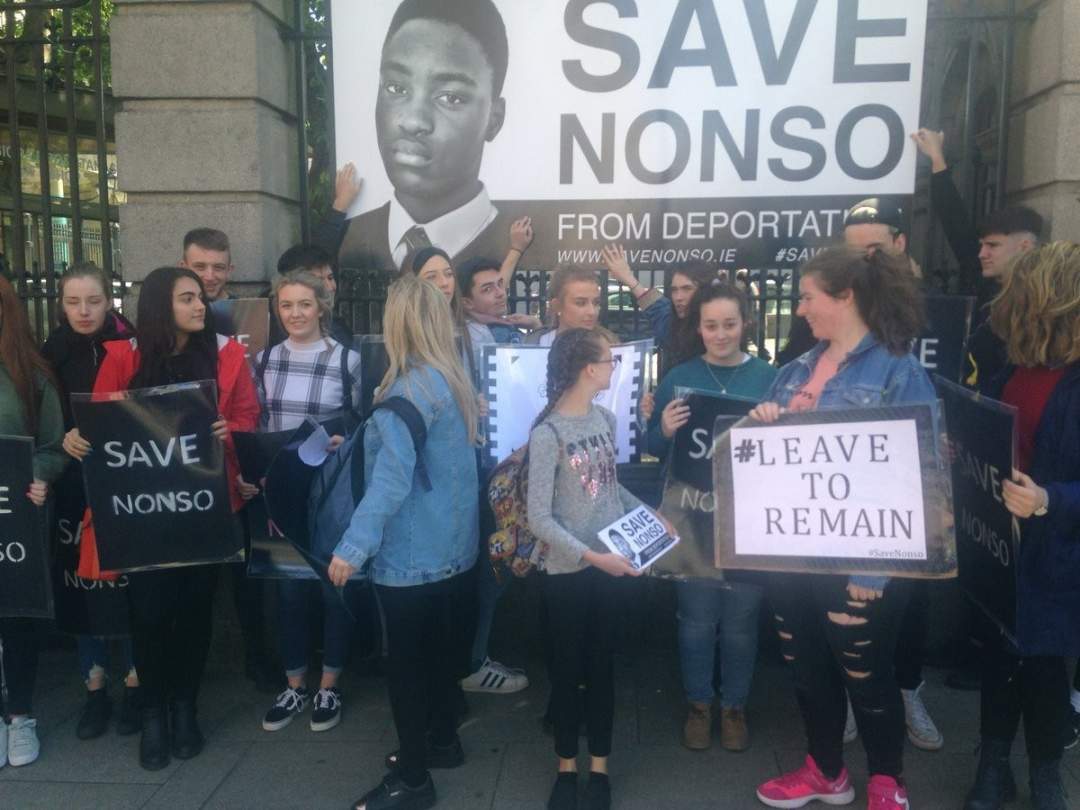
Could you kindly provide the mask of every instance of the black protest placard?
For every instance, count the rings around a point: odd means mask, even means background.
[[[38,617],[49,618],[54,614],[45,538],[44,509],[34,505],[27,496],[33,477],[33,440],[26,437],[0,436],[0,617]]]
[[[652,574],[675,577],[719,577],[720,572],[715,563],[713,517],[715,506],[712,464],[714,441],[714,428],[718,418],[729,417],[731,425],[753,407],[753,401],[696,391],[690,392],[676,391],[676,395],[685,399],[690,411],[690,420],[678,431],[673,439],[660,511],[672,524],[680,538],[680,544],[651,568]]]
[[[747,417],[730,429],[718,420],[714,461],[716,566],[727,569],[936,578],[955,578],[957,569],[950,473],[938,443],[944,421],[936,402],[844,410],[826,410],[781,414],[777,421],[765,425]]]
[[[222,442],[212,434],[212,424],[218,420],[216,382],[204,382],[120,392],[102,400],[93,395],[72,395],[73,412],[81,434],[94,448],[82,463],[101,569],[119,572],[226,561],[243,556],[243,543],[233,527]]]
[[[1016,439],[1015,429],[1016,409],[938,377],[935,382],[947,415],[955,511],[960,584],[966,595],[1015,642],[1016,630],[1019,524],[1003,504],[1002,483],[1009,479],[1014,466]]]
[[[389,368],[389,359],[383,335],[355,335],[353,348],[361,354],[361,370],[362,388],[361,401],[358,405],[360,414],[370,414],[375,390],[381,383]]]
[[[936,374],[952,382],[959,382],[964,366],[964,354],[974,311],[975,301],[974,297],[930,295],[925,297],[927,321],[927,330],[915,343],[913,350],[918,360],[931,375]]]
[[[268,346],[270,332],[269,305],[268,299],[223,299],[211,303],[215,328],[218,333],[235,338],[244,348],[249,363],[254,363],[254,359]]]
[[[81,465],[73,463],[66,468],[63,476],[53,487],[55,495],[53,507],[53,585],[55,597],[55,618],[58,631],[73,635],[87,635],[105,638],[129,635],[129,608],[126,590],[129,583],[126,573],[114,580],[89,580],[79,576],[78,571],[82,532],[82,522],[86,505]]]
[[[250,540],[250,551],[247,567],[248,575],[255,578],[290,579],[318,579],[316,575],[304,557],[300,554],[271,517],[267,501],[267,477],[275,457],[296,436],[296,431],[281,431],[269,433],[237,433],[233,435],[244,481],[258,484],[261,492],[246,503],[244,516]]]

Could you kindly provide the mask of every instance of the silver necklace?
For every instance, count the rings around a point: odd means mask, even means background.
[[[727,386],[731,385],[743,367],[747,362],[746,354],[742,352],[742,359],[728,379],[726,385],[720,381],[708,360],[703,357],[703,361],[710,375],[716,384],[721,394],[728,394]]]

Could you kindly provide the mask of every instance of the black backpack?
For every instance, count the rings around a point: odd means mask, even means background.
[[[316,571],[325,571],[331,560],[334,550],[340,542],[365,491],[365,470],[364,437],[370,418],[355,430],[337,450],[331,454],[316,472],[310,486],[307,505],[308,549],[306,554]],[[408,428],[416,454],[416,474],[424,491],[430,491],[432,486],[422,454],[427,438],[427,427],[421,414],[413,403],[404,397],[395,396],[378,403],[372,408],[372,414],[379,409],[389,410],[398,416]]]

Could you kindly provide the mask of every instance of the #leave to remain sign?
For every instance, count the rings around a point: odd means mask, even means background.
[[[915,420],[803,425],[790,424],[732,429],[730,447],[734,493],[735,552],[740,555],[795,557],[859,558],[871,560],[927,560],[927,549],[922,480],[917,430]]]

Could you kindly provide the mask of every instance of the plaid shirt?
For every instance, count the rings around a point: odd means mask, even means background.
[[[318,343],[307,346],[298,346],[288,340],[269,349],[270,354],[262,378],[257,374],[256,384],[262,412],[261,429],[268,432],[291,430],[300,426],[309,415],[320,423],[342,415],[344,403],[341,359],[342,345],[331,338],[325,338]],[[351,382],[353,408],[359,410],[361,399],[361,359],[358,353],[349,350],[348,365]],[[256,367],[262,360],[261,352]]]

